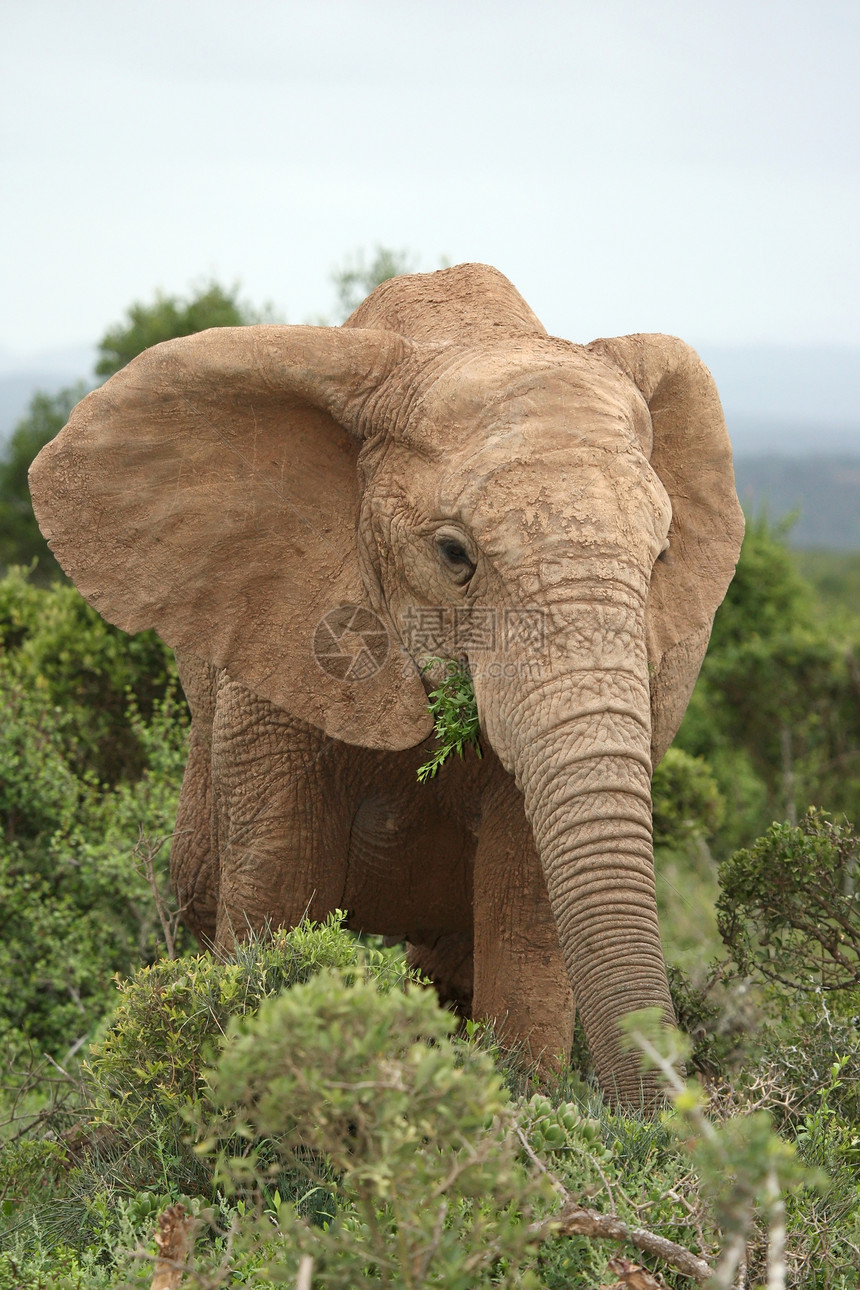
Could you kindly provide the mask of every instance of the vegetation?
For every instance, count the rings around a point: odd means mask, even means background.
[[[847,613],[829,617],[812,587],[801,577],[780,533],[761,519],[749,522],[736,576],[716,617],[711,644],[675,745],[707,762],[726,804],[723,822],[712,838],[715,852],[721,857],[762,833],[775,818],[796,822],[810,804],[860,819],[860,621]]]
[[[28,484],[28,472],[30,465],[43,446],[55,437],[66,423],[73,407],[82,399],[87,391],[86,385],[82,382],[53,394],[38,391],[32,398],[28,413],[17,425],[5,446],[0,461],[0,568],[21,565],[30,567],[34,582],[46,583],[60,576],[60,570],[43,537],[33,513]]]
[[[670,1108],[659,1120],[613,1112],[595,1089],[581,1033],[574,1066],[543,1088],[522,1055],[502,1050],[487,1027],[456,1023],[414,979],[400,951],[344,933],[337,918],[244,943],[230,959],[196,952],[177,923],[166,888],[171,833],[189,723],[169,652],[149,633],[131,639],[104,623],[69,584],[54,577],[22,494],[28,454],[59,429],[77,392],[34,404],[0,464],[0,564],[27,563],[0,579],[0,1290],[149,1287],[158,1256],[195,1259],[183,1286],[304,1285],[472,1286],[672,1288],[698,1284],[849,1290],[860,1275],[860,844],[850,820],[860,818],[860,622],[852,611],[852,560],[799,565],[779,528],[753,521],[684,725],[654,777],[653,809],[661,916],[676,1012],[687,1039],[655,1029],[648,1016],[630,1019],[630,1041],[663,1072]],[[480,736],[469,677],[451,668],[432,697],[439,746],[424,774]],[[140,342],[201,319],[202,297],[135,307],[103,344],[103,361],[122,364]],[[237,297],[211,288],[212,322]]]
[[[0,581],[0,1017],[0,1038],[23,1050],[31,1044],[57,1058],[79,1040],[83,1043],[113,1002],[111,978],[157,956],[156,916],[146,875],[134,869],[146,867],[139,845],[142,829],[151,841],[170,836],[185,754],[187,715],[170,652],[152,633],[131,638],[106,624],[67,582],[50,589],[32,586],[19,571]],[[163,846],[153,861],[160,882],[165,880],[169,846]]]
[[[800,574],[814,586],[829,615],[840,617],[847,611],[851,616],[860,617],[860,551],[833,551],[813,548],[795,551],[795,558]]]
[[[246,943],[229,962],[204,955],[160,962],[123,983],[114,1018],[76,1077],[56,1082],[49,1102],[20,1116],[0,1166],[0,1287],[148,1286],[158,1252],[151,1242],[155,1217],[185,1225],[202,1285],[294,1285],[303,1259],[313,1264],[314,1284],[350,1287],[369,1280],[393,1287],[509,1285],[547,1287],[606,1285],[609,1274],[639,1275],[617,1285],[687,1285],[717,1268],[716,1285],[730,1286],[742,1256],[752,1284],[783,1267],[791,1286],[844,1288],[856,1284],[860,1206],[855,1177],[857,1148],[840,1100],[847,1058],[835,1054],[818,1089],[790,1076],[765,1044],[752,1045],[732,1085],[686,1083],[676,1069],[686,1047],[644,1015],[630,1019],[631,1039],[664,1071],[676,1113],[660,1121],[612,1112],[592,1087],[570,1072],[539,1093],[530,1068],[508,1062],[505,1079],[497,1072],[493,1037],[473,1026],[469,1037],[452,1035],[456,1021],[414,983],[397,952],[360,944],[338,928],[337,914],[325,923]]]
[[[95,367],[96,375],[105,378],[112,376],[145,349],[164,341],[189,335],[214,327],[232,327],[273,320],[273,312],[269,305],[261,310],[239,301],[237,284],[227,290],[214,281],[199,288],[195,294],[185,299],[158,293],[152,305],[145,305],[138,302],[129,307],[125,321],[109,329],[98,344],[99,357]]]
[[[331,274],[336,293],[339,321],[344,321],[376,286],[395,276],[416,271],[416,258],[406,249],[396,250],[377,245],[370,259],[364,251],[356,253]]]
[[[450,661],[434,657],[426,660],[422,671],[431,673],[441,671],[440,683],[429,695],[428,707],[434,719],[434,736],[438,745],[418,770],[417,777],[421,783],[433,778],[448,758],[455,753],[462,758],[466,747],[470,745],[481,758],[480,730],[473,682],[466,667]]]

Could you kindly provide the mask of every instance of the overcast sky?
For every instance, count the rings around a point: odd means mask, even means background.
[[[239,280],[249,301],[270,301],[292,323],[333,308],[330,271],[356,248],[382,244],[413,249],[422,269],[469,259],[493,263],[510,277],[551,331],[577,340],[638,330],[675,332],[695,344],[860,345],[860,3],[856,0],[431,0],[4,0],[0,9],[0,348],[19,354],[92,342],[136,299],[150,299],[157,288],[180,294],[202,279]]]

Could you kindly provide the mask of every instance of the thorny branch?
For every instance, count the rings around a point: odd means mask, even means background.
[[[169,960],[176,960],[176,934],[185,906],[172,911],[163,893],[155,872],[155,859],[166,842],[172,841],[174,834],[165,835],[159,838],[149,839],[141,825],[138,840],[132,852],[132,862],[136,871],[146,879],[151,891],[164,938],[166,953]]]
[[[532,1149],[521,1129],[516,1127],[516,1134],[530,1160],[549,1180],[564,1203],[559,1213],[532,1226],[532,1231],[540,1240],[560,1235],[585,1235],[629,1243],[647,1253],[655,1255],[699,1283],[705,1282],[712,1273],[709,1264],[684,1247],[644,1228],[630,1226],[613,1215],[605,1215],[584,1206],[574,1199],[556,1176],[549,1171]]]

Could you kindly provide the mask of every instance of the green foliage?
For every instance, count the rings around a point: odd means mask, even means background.
[[[392,952],[366,948],[339,928],[336,917],[239,945],[229,961],[206,955],[154,965],[123,985],[115,1017],[84,1068],[78,1109],[21,1141],[0,1161],[0,1246],[14,1262],[18,1281],[0,1259],[0,1285],[61,1284],[60,1275],[79,1276],[82,1285],[150,1285],[152,1245],[148,1243],[156,1214],[179,1199],[199,1220],[195,1268],[207,1284],[295,1285],[300,1258],[313,1258],[314,1285],[351,1286],[374,1281],[394,1287],[512,1285],[548,1288],[608,1284],[612,1244],[587,1235],[564,1235],[566,1205],[664,1235],[698,1256],[724,1262],[739,1231],[749,1243],[750,1275],[763,1280],[769,1236],[784,1204],[790,1285],[812,1290],[853,1288],[851,1234],[860,1218],[856,1181],[857,1138],[842,1117],[845,1063],[828,1066],[819,1092],[775,1135],[759,1083],[709,1120],[701,1090],[674,1075],[675,1117],[661,1122],[611,1111],[593,1088],[566,1074],[552,1087],[516,1099],[505,1091],[488,1052],[451,1034],[455,1023],[428,991],[409,986],[405,962]],[[662,1047],[671,1037],[637,1017],[632,1024],[670,1069],[681,1050]],[[661,1260],[628,1246],[627,1253],[678,1288],[689,1281]]]
[[[252,937],[238,945],[229,961],[205,954],[143,967],[132,978],[118,983],[120,997],[110,1028],[94,1050],[88,1066],[100,1104],[120,1103],[136,1121],[148,1119],[152,1105],[168,1116],[202,1096],[204,1063],[222,1041],[229,1018],[255,1014],[261,1002],[325,969],[353,967],[365,961],[380,979],[401,960],[374,950],[365,951],[357,940],[339,933],[343,914],[337,910],[321,925],[304,922],[291,931],[278,930],[264,937]]]
[[[860,984],[860,843],[848,824],[834,823],[826,813],[810,808],[798,827],[776,823],[748,850],[740,850],[720,866],[721,893],[718,903],[720,933],[740,970],[801,990],[845,990]]]
[[[119,998],[111,1022],[83,1065],[77,1107],[62,1106],[44,1121],[58,1141],[43,1151],[41,1141],[24,1139],[12,1150],[5,1148],[0,1176],[0,1195],[11,1199],[3,1214],[12,1221],[12,1232],[20,1230],[21,1211],[57,1244],[117,1239],[122,1206],[143,1197],[159,1196],[162,1206],[186,1193],[212,1202],[214,1161],[194,1151],[190,1117],[208,1125],[215,1114],[205,1074],[206,1062],[217,1058],[230,1018],[253,1014],[263,1000],[325,969],[350,967],[370,975],[384,990],[394,989],[410,976],[404,960],[392,951],[366,947],[339,929],[342,915],[335,913],[322,925],[303,924],[296,929],[242,942],[228,961],[207,954],[141,967],[130,980],[118,980]],[[33,1117],[33,1129],[43,1120]]]
[[[172,653],[152,631],[130,636],[105,622],[83,599],[72,585],[65,582],[43,588],[34,585],[22,570],[12,570],[0,583],[0,684],[18,692],[24,705],[45,715],[41,720],[56,723],[55,746],[75,774],[110,784],[139,776],[147,759],[136,717],[148,722],[156,706],[177,683]]]
[[[355,939],[339,932],[342,914],[336,911],[321,926],[305,923],[289,932],[279,931],[266,938],[253,937],[238,946],[232,959],[223,961],[207,954],[141,968],[131,980],[119,983],[120,998],[111,1024],[84,1068],[96,1124],[103,1130],[92,1147],[88,1166],[91,1186],[100,1187],[109,1179],[121,1191],[145,1189],[156,1176],[166,1192],[211,1195],[213,1167],[189,1143],[188,1117],[194,1112],[199,1122],[211,1123],[214,1111],[204,1067],[217,1056],[231,1018],[253,1015],[263,1001],[325,969],[360,967],[386,988],[403,980],[408,971],[399,955],[361,947]]]
[[[140,960],[157,956],[161,937],[146,876],[135,867],[142,829],[149,838],[170,837],[186,748],[182,711],[170,696],[156,706],[149,723],[138,723],[138,736],[149,743],[146,767],[139,779],[101,793],[92,778],[78,778],[68,764],[55,729],[53,712],[19,687],[2,692],[5,719],[0,728],[0,806],[5,835],[0,840],[0,1039],[29,1040],[58,1055],[89,1034],[113,1003],[111,980],[116,971],[129,972]],[[166,883],[167,848],[156,855],[156,878]]]
[[[740,1264],[749,1260],[755,1285],[766,1277],[769,1285],[784,1285],[786,1244],[793,1254],[794,1233],[786,1229],[786,1195],[802,1195],[800,1214],[813,1202],[814,1194],[827,1179],[819,1170],[812,1169],[799,1158],[795,1146],[775,1131],[771,1115],[765,1109],[745,1110],[716,1121],[707,1114],[709,1098],[697,1080],[683,1080],[677,1069],[690,1050],[677,1032],[666,1029],[658,1008],[629,1014],[623,1024],[629,1042],[642,1052],[645,1064],[661,1070],[676,1113],[663,1121],[685,1146],[699,1182],[700,1189],[722,1233],[722,1248],[711,1284],[716,1287],[732,1287]],[[851,1276],[850,1247],[836,1241],[835,1248],[819,1249],[814,1272],[823,1274],[822,1281],[813,1281],[808,1268],[801,1284],[850,1285],[849,1281],[837,1277],[837,1268]]]
[[[227,289],[214,281],[204,285],[187,298],[157,294],[154,302],[148,305],[138,302],[129,307],[125,321],[107,331],[98,346],[100,356],[95,367],[96,374],[105,378],[113,375],[144,350],[161,342],[196,333],[209,328],[239,326],[271,320],[271,310],[258,311],[239,300],[237,283]]]
[[[370,1279],[395,1288],[442,1284],[455,1290],[487,1284],[539,1284],[535,1278],[523,1280],[522,1257],[536,1238],[528,1229],[534,1200],[549,1189],[521,1167],[509,1099],[487,1055],[454,1043],[449,1036],[456,1023],[425,989],[381,994],[375,983],[328,973],[263,1004],[258,1016],[231,1030],[212,1078],[215,1100],[229,1108],[225,1124],[230,1135],[266,1141],[267,1155],[221,1156],[220,1171],[232,1191],[249,1196],[279,1174],[305,1176],[307,1188],[329,1193],[337,1214],[333,1222],[307,1221],[292,1205],[274,1202],[256,1233],[271,1249],[264,1274],[280,1281],[294,1276],[299,1254],[312,1255],[319,1284],[349,1288]]]
[[[676,745],[706,760],[726,801],[725,823],[716,834],[715,845],[721,856],[748,843],[776,818],[796,819],[799,812],[814,804],[855,815],[860,807],[860,624],[847,615],[828,621],[813,589],[800,575],[779,531],[762,519],[749,522],[736,574],[715,620],[711,643]]]
[[[463,758],[465,747],[472,746],[481,758],[480,729],[473,682],[467,667],[448,660],[430,658],[425,661],[423,670],[442,670],[443,680],[429,695],[428,708],[434,719],[434,735],[438,746],[416,773],[420,783],[434,777],[447,759],[454,753]]]
[[[652,809],[655,846],[671,848],[681,847],[695,838],[712,836],[721,823],[724,812],[724,802],[716,781],[707,764],[702,758],[693,757],[679,748],[670,747],[655,770],[652,782]]]
[[[365,251],[357,251],[339,268],[330,275],[336,291],[340,321],[345,320],[376,287],[390,278],[415,271],[415,256],[405,249],[397,250],[377,244],[373,255],[369,259]]]
[[[799,572],[815,589],[829,615],[843,616],[846,612],[856,618],[860,618],[860,552],[836,551],[810,549],[792,552]]]
[[[18,1046],[30,1041],[59,1056],[88,1034],[114,1002],[110,978],[158,955],[160,936],[147,878],[134,867],[142,830],[153,841],[170,835],[186,751],[187,711],[178,689],[171,655],[151,633],[131,639],[103,622],[68,583],[36,588],[18,570],[0,581],[0,1019],[0,1038]],[[161,847],[154,861],[158,880],[164,882],[169,848]]]
[[[30,465],[42,447],[56,436],[68,420],[72,408],[85,396],[87,386],[81,383],[52,395],[44,392],[34,394],[27,412],[14,429],[0,456],[0,571],[16,564],[32,566],[35,579],[44,583],[59,575],[60,570],[40,531],[32,509],[28,484],[28,472]]]

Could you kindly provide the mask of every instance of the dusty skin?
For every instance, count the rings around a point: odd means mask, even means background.
[[[743,531],[725,425],[712,377],[689,346],[667,335],[633,335],[578,345],[550,337],[508,280],[487,265],[463,266],[386,281],[341,328],[270,326],[218,329],[153,347],[85,399],[31,469],[31,486],[39,522],[63,568],[104,617],[130,632],[153,626],[176,651],[194,722],[171,862],[176,893],[197,936],[225,947],[248,929],[345,908],[352,927],[409,939],[412,958],[436,979],[442,997],[498,1024],[549,1062],[569,1045],[576,999],[604,1089],[624,1103],[654,1097],[618,1040],[617,1019],[631,1009],[657,1004],[672,1016],[656,915],[650,813],[650,773],[675,734],[700,667],[714,614],[733,574]],[[467,660],[472,668],[486,756],[449,762],[430,785],[416,783],[431,727],[417,661],[428,653]]]

